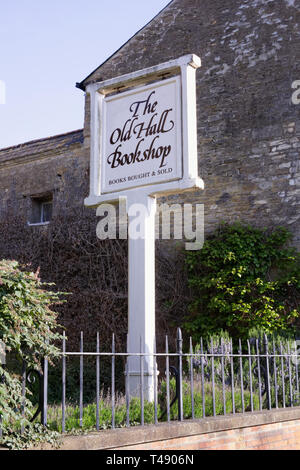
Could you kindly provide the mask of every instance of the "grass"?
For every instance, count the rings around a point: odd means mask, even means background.
[[[96,428],[96,403],[87,404],[83,407],[82,426],[80,428],[80,410],[79,406],[71,405],[67,405],[65,409],[65,428],[66,432],[70,432],[81,429],[84,431],[88,430],[92,430]],[[99,413],[99,425],[100,429],[108,429],[112,427],[112,408],[110,400],[107,398],[100,400]],[[62,411],[61,406],[56,405],[48,407],[48,427],[52,430],[62,432]],[[119,396],[115,405],[115,427],[125,427],[127,414],[125,401],[124,397]],[[133,426],[138,425],[141,421],[141,413],[140,400],[137,398],[133,398],[130,402],[129,412],[130,418],[130,425]],[[154,403],[144,402],[144,423],[150,423],[154,422],[153,418],[154,414]]]
[[[82,426],[80,426],[80,410],[79,406],[70,404],[65,407],[65,431],[71,433],[77,430],[88,431],[92,430],[96,428],[96,403],[90,403],[83,406]],[[212,386],[209,382],[205,384],[205,406],[202,399],[202,394],[201,383],[197,382],[194,387],[194,414],[195,418],[202,418],[204,405],[205,407],[205,416],[213,416],[213,399]],[[112,402],[109,393],[104,396],[103,391],[100,398],[99,417],[99,425],[100,429],[108,429],[112,427]],[[115,427],[125,427],[127,414],[125,396],[120,394],[116,397],[115,404]],[[53,405],[48,407],[48,425],[50,429],[60,432],[62,431],[62,410],[60,405]],[[132,398],[130,401],[129,412],[129,419],[131,427],[141,424],[141,403],[139,398]],[[192,417],[192,403],[190,386],[188,382],[183,382],[183,406],[184,418],[188,419]],[[161,385],[158,397],[158,417],[159,421],[166,421],[166,416],[161,419],[162,414],[166,407],[166,385],[164,381]],[[221,386],[215,385],[215,411],[216,415],[224,415],[223,392]],[[154,404],[144,401],[144,423],[149,424],[154,423]],[[233,412],[231,388],[225,387],[225,401],[226,413]],[[236,389],[234,394],[235,412],[242,412],[242,402],[241,391]],[[244,411],[251,411],[250,395],[250,391],[244,390]],[[170,410],[170,419],[175,421],[178,417],[177,401]],[[253,410],[259,410],[259,399],[257,393],[253,393]],[[175,389],[175,380],[171,379],[170,383],[171,395],[171,400]]]

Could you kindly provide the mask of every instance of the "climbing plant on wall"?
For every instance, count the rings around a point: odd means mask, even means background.
[[[56,346],[57,341],[61,339],[56,319],[57,315],[51,308],[53,304],[61,302],[59,293],[55,293],[45,289],[46,285],[40,282],[37,273],[32,273],[21,270],[19,264],[15,261],[1,260],[0,265],[0,339],[6,354],[13,354],[16,362],[21,364],[26,363],[27,370],[31,368],[36,369],[41,369],[41,361],[43,357],[53,358],[58,355],[59,350]],[[43,433],[39,427],[30,422],[33,412],[33,407],[29,390],[26,390],[26,397],[22,397],[22,386],[20,373],[16,367],[12,368],[8,367],[3,358],[0,364],[0,417],[2,433],[2,442],[12,447],[23,447],[33,440],[40,440]],[[24,430],[23,434],[19,433],[21,428]]]
[[[228,330],[232,335],[246,336],[248,331],[252,328],[257,328],[268,333],[281,332],[295,328],[298,324],[300,311],[300,272],[299,255],[294,248],[287,245],[291,240],[291,235],[285,228],[279,228],[269,231],[239,224],[221,226],[205,243],[202,250],[186,253],[186,265],[189,284],[192,290],[192,300],[189,306],[189,312],[185,320],[185,329],[194,337],[207,336],[221,330]]]

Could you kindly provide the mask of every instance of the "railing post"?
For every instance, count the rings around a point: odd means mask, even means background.
[[[277,370],[276,357],[276,353],[275,342],[273,338],[273,360],[274,378],[274,383],[275,401],[275,406],[277,410],[278,408],[278,394],[277,375]]]
[[[215,373],[214,354],[214,349],[213,338],[211,338],[211,365],[212,383],[212,392],[213,410],[213,416],[216,416],[216,409],[215,390]]]
[[[144,423],[144,357],[142,354],[144,353],[143,346],[143,342],[141,336],[140,339],[140,386],[140,396],[141,416],[141,424],[143,427]]]
[[[232,413],[235,414],[235,399],[234,380],[234,366],[233,347],[232,339],[231,337],[230,344],[230,367],[231,383],[231,387],[232,405]]]
[[[260,358],[261,354],[260,349],[260,344],[258,339],[256,339],[256,344],[257,362],[257,371],[258,377],[259,395],[259,405],[261,411],[262,409],[262,393],[261,374],[261,369]]]
[[[0,438],[1,438],[3,433],[2,426],[2,416],[0,412]],[[0,373],[0,384],[4,382],[4,375],[1,375]],[[3,363],[2,365],[0,360],[0,366],[2,366],[3,370],[5,366],[4,365]]]
[[[62,433],[66,432],[65,431],[65,415],[66,395],[66,358],[65,354],[66,350],[66,340],[65,331],[63,331],[62,356]]]
[[[25,418],[25,410],[26,392],[26,378],[27,380],[26,373],[26,363],[24,359],[22,362],[22,401],[21,410],[22,420],[26,419]],[[24,430],[24,424],[22,421],[21,428],[21,434],[23,434]]]
[[[240,373],[241,391],[241,398],[242,410],[243,414],[245,412],[244,393],[244,388],[243,369],[243,361],[242,350],[242,346],[241,339],[239,339],[239,355],[240,369]]]
[[[202,336],[200,341],[201,365],[201,378],[202,396],[202,413],[204,419],[206,415],[205,408],[205,380],[204,369],[203,350],[203,340]]]
[[[281,364],[281,370],[282,388],[283,404],[283,408],[287,407],[286,406],[285,393],[285,380],[284,369],[283,352],[282,343],[280,340],[280,346]]]
[[[177,343],[178,365],[178,420],[181,421],[183,420],[183,410],[182,381],[182,344],[183,342],[182,337],[182,333],[180,328],[178,328],[177,331]]]
[[[126,359],[125,381],[125,385],[126,403],[126,427],[129,427],[130,425],[130,398],[129,379],[129,356],[127,356]],[[127,335],[127,351],[128,349],[128,333]]]
[[[266,389],[267,399],[268,409],[271,410],[271,402],[270,383],[270,378],[269,361],[268,342],[268,340],[266,334],[264,334],[264,346],[266,358],[265,357],[266,365]]]
[[[170,422],[170,372],[169,357],[168,355],[169,351],[168,340],[168,336],[166,336],[165,341],[166,362],[166,391],[167,395],[166,399],[167,405],[167,421]]]
[[[288,342],[288,369],[289,379],[290,397],[290,406],[293,407],[293,390],[292,383],[291,366],[291,356],[290,345]]]
[[[194,403],[194,378],[193,355],[193,348],[192,339],[190,336],[190,377],[191,395],[192,416],[192,418],[193,420],[195,416]]]
[[[96,357],[96,428],[98,432],[100,428],[100,411],[99,413],[100,407],[100,358],[98,354]],[[100,345],[99,332],[97,332],[96,339],[96,351],[99,355],[100,349]]]
[[[47,415],[48,395],[48,360],[46,356],[43,360],[43,391],[42,398],[43,404],[41,416],[41,422],[43,426],[47,426]]]
[[[111,390],[112,410],[112,421],[111,425],[113,430],[115,427],[115,357],[116,359],[115,352],[115,335],[113,332],[112,337],[112,354],[111,373]]]

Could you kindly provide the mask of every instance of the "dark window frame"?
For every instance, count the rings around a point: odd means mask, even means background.
[[[31,216],[28,225],[45,225],[50,223],[52,218],[53,198],[52,193],[48,193],[41,195],[37,195],[31,196]],[[47,205],[48,207],[46,211]]]

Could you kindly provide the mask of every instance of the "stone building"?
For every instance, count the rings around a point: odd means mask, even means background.
[[[205,182],[205,190],[174,198],[178,201],[202,202],[205,206],[205,231],[210,232],[222,221],[240,220],[263,227],[287,226],[294,235],[293,243],[300,249],[300,113],[300,105],[292,97],[292,84],[300,78],[300,0],[180,0],[173,0],[156,17],[125,44],[111,57],[76,86],[82,90],[90,83],[107,79],[164,62],[193,52],[202,59],[202,66],[197,72],[197,102],[199,174]],[[61,253],[64,248],[55,246],[55,217],[60,216],[59,226],[76,224],[80,215],[82,225],[91,227],[91,239],[95,238],[95,216],[92,210],[83,208],[83,199],[87,194],[89,166],[90,124],[89,97],[86,93],[84,129],[0,150],[0,219],[3,228],[0,250],[0,257],[14,257],[41,267],[41,274],[44,279],[57,281],[61,290],[73,289],[86,295],[98,287],[84,284],[84,270],[75,268],[85,252],[70,250],[68,259],[52,258],[51,270],[45,260],[49,255],[49,251]],[[85,309],[94,317],[102,307],[95,301],[91,309],[86,301],[73,301],[64,310],[65,320],[68,324]],[[39,239],[41,247],[47,238],[47,254],[32,239]],[[66,245],[79,243],[80,235],[75,243],[69,233]],[[89,263],[96,271],[95,260],[90,258]],[[84,328],[86,322],[83,318],[78,324]],[[126,291],[120,297],[125,303]]]

